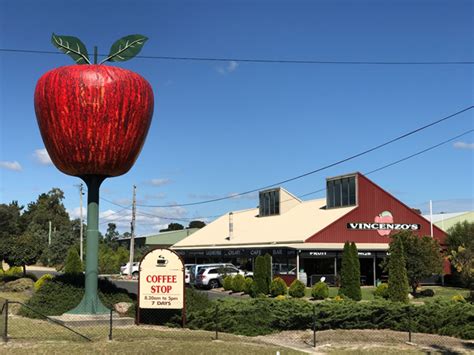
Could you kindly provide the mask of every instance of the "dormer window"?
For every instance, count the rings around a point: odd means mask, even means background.
[[[327,208],[343,207],[356,205],[356,175],[346,176],[327,179]]]
[[[260,217],[276,215],[280,214],[280,188],[262,191],[259,192],[259,215]]]

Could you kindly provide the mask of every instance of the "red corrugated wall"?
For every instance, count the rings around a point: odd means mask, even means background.
[[[416,232],[420,235],[430,235],[430,222],[375,184],[361,174],[357,174],[358,186],[358,207],[316,234],[307,239],[306,242],[317,243],[342,243],[349,241],[359,243],[389,243],[391,239],[387,236],[380,236],[377,231],[370,231],[348,230],[347,223],[365,222],[369,223],[374,221],[375,217],[384,211],[388,211],[392,213],[394,223],[412,223],[421,224],[421,229]],[[447,233],[433,225],[434,236],[442,246]]]

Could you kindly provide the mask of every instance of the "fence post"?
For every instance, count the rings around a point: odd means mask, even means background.
[[[4,325],[4,331],[2,335],[3,339],[5,343],[8,341],[8,316],[9,312],[8,307],[9,303],[8,299],[5,300],[4,309],[5,314]]]
[[[215,311],[215,340],[218,340],[218,304],[216,304]]]
[[[110,313],[109,330],[109,340],[112,340],[113,330],[113,311],[114,310],[110,309]]]
[[[411,307],[409,304],[408,309],[408,342],[412,343],[412,318],[411,311]]]
[[[313,305],[313,347],[316,347],[316,305]]]

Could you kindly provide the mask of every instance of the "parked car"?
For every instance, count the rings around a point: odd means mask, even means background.
[[[254,273],[248,273],[238,269],[231,264],[232,266],[227,265],[225,266],[217,266],[208,267],[200,269],[198,276],[196,278],[196,286],[206,288],[215,288],[220,287],[223,283],[223,278],[228,275],[232,275],[233,276],[239,274],[245,277],[249,276],[252,277]]]
[[[136,278],[139,274],[139,262],[133,262],[132,267],[132,276]],[[123,276],[129,275],[129,267],[130,263],[128,263],[120,267],[120,274]]]
[[[196,279],[199,272],[202,268],[211,267],[217,267],[228,266],[235,267],[233,264],[229,263],[211,263],[207,264],[196,264],[191,266],[190,271],[190,282],[189,282],[191,286],[195,286],[196,283]]]
[[[196,264],[185,264],[185,284],[189,284],[190,282],[190,273],[191,267],[195,265]]]

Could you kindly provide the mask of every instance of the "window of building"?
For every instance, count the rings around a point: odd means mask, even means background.
[[[259,194],[259,216],[261,217],[265,216],[278,215],[280,212],[280,191],[281,190],[277,189],[262,191]]]
[[[348,206],[352,206],[356,204],[356,187],[355,176],[349,176],[351,177],[346,177],[327,180],[327,208],[342,207]]]

